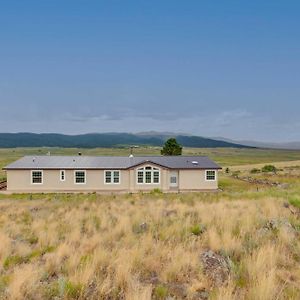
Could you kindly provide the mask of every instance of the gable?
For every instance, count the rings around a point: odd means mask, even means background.
[[[127,169],[138,169],[146,166],[157,167],[165,169],[170,169],[168,168],[167,167],[157,163],[150,161],[144,161],[140,163],[134,165]]]

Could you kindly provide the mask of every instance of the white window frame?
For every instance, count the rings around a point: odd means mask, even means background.
[[[149,165],[145,165],[144,167],[137,168],[136,171],[136,184],[141,185],[145,184],[148,185],[159,185],[161,181],[161,172],[160,168]],[[146,172],[150,172],[149,171],[151,172],[151,182],[146,182]],[[143,182],[138,182],[138,172],[143,172]],[[158,182],[154,182],[154,172],[158,172],[159,174]],[[151,167],[151,170],[146,170],[146,167]]]
[[[107,185],[116,184],[120,184],[121,182],[121,171],[119,170],[104,170],[104,184],[109,184]],[[106,172],[111,172],[111,182],[106,182]],[[119,174],[119,182],[114,182],[114,172],[118,172]]]
[[[60,170],[60,181],[63,182],[66,180],[66,171],[64,170]],[[62,172],[64,175],[64,179],[62,179]]]
[[[86,170],[75,170],[74,173],[74,184],[78,185],[82,185],[86,184],[87,181]],[[84,172],[85,176],[84,179],[86,180],[83,182],[76,182],[76,173],[78,172]]]
[[[213,182],[217,180],[217,170],[206,170],[205,173],[205,181]],[[210,172],[213,171],[215,175],[215,178],[213,179],[207,179],[208,173],[209,172]]]
[[[42,185],[44,181],[44,179],[43,170],[31,170],[31,184],[34,185]],[[33,182],[33,172],[41,172],[42,178],[41,183]]]

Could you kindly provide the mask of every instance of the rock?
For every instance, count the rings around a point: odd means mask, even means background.
[[[280,228],[284,228],[289,230],[293,230],[293,228],[291,224],[285,219],[270,219],[272,220],[268,221],[264,227],[271,230],[279,230]]]
[[[209,292],[205,290],[201,290],[203,291],[198,291],[194,293],[191,297],[192,300],[208,300],[209,298]]]
[[[167,285],[168,290],[170,295],[176,297],[176,299],[182,299],[186,298],[188,293],[187,294],[187,289],[185,285],[176,283],[171,283]]]
[[[287,183],[280,183],[282,184],[278,184],[278,188],[285,189],[287,189],[291,186]]]
[[[296,233],[296,231],[293,227],[288,220],[284,219],[271,219],[261,228],[259,229],[257,233],[261,236],[263,236],[268,233],[272,231],[280,231],[278,230],[283,229],[287,232],[293,235],[297,234]]]
[[[222,256],[210,250],[206,251],[201,254],[201,260],[203,265],[204,271],[204,272],[213,282],[215,286],[220,286],[227,282],[228,279],[230,274],[230,259]]]

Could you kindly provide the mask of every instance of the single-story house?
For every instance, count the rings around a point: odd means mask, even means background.
[[[7,174],[7,190],[13,192],[97,192],[128,192],[149,191],[155,189],[159,189],[164,192],[183,191],[217,190],[218,186],[218,170],[222,168],[207,157],[199,156],[139,156],[135,157],[105,156],[50,156],[26,156],[10,164],[4,168]]]

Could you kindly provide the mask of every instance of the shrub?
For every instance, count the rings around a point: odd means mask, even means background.
[[[4,292],[4,291],[8,285],[10,281],[10,277],[7,275],[3,275],[5,276],[1,276],[0,279],[0,293]]]
[[[76,284],[69,281],[67,281],[65,285],[65,292],[67,296],[73,299],[77,299],[80,298],[81,292],[82,294],[83,286],[80,284]]]
[[[261,170],[256,168],[254,168],[249,172],[252,174],[256,174],[261,172]]]
[[[230,170],[228,167],[225,169],[225,173],[227,174],[231,171]]]
[[[289,203],[295,207],[300,208],[300,199],[296,198],[291,198],[293,199],[289,199]]]
[[[276,173],[277,170],[275,166],[273,165],[266,165],[262,168],[262,172],[271,172]]]
[[[25,262],[28,261],[28,258],[17,255],[11,255],[13,256],[9,256],[4,260],[3,267],[5,270],[9,269],[9,268]]]
[[[194,235],[198,236],[202,234],[203,232],[204,234],[205,228],[206,230],[205,226],[201,225],[195,225],[190,228],[190,232]]]
[[[162,194],[162,191],[158,188],[156,188],[152,190],[151,191],[150,193],[155,195],[156,194]]]
[[[157,285],[159,286],[155,287],[154,292],[155,299],[164,299],[166,298],[168,294],[168,290],[167,287],[166,287],[162,285]]]

